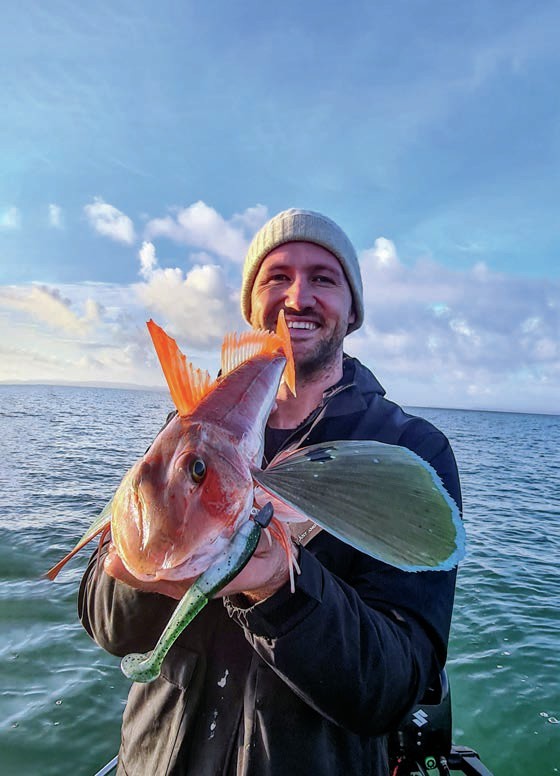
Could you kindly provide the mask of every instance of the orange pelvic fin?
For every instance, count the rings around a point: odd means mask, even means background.
[[[256,356],[265,355],[277,356],[281,352],[286,358],[287,362],[284,373],[284,379],[291,391],[295,396],[295,371],[289,331],[284,318],[284,314],[281,310],[278,317],[277,333],[264,330],[257,330],[245,332],[241,334],[227,334],[223,342],[221,356],[221,375],[225,376],[243,363]]]
[[[43,576],[51,581],[55,579],[58,574],[61,570],[72,557],[95,537],[103,532],[103,538],[110,527],[110,516],[109,518],[109,523],[100,525],[98,530],[94,533],[88,532],[76,546],[63,558],[48,571]]]
[[[214,383],[206,370],[195,369],[180,350],[175,340],[168,336],[165,331],[151,319],[147,324],[159,360],[170,391],[171,396],[180,416],[185,416],[191,413],[203,398],[212,390]]]

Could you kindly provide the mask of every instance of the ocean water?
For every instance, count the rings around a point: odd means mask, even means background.
[[[5,776],[92,775],[117,752],[121,717],[129,683],[121,674],[117,660],[99,649],[81,628],[76,615],[76,594],[89,552],[86,548],[51,584],[40,575],[68,551],[111,496],[127,467],[143,452],[158,431],[170,407],[166,393],[41,386],[0,386],[0,434],[4,444],[0,467],[0,775]],[[560,416],[547,416],[431,409],[416,411],[437,424],[451,439],[461,471],[469,549],[459,575],[448,666],[453,702],[453,735],[455,743],[474,747],[496,776],[546,776],[560,771]]]

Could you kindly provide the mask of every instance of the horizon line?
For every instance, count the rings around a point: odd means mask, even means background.
[[[167,386],[145,385],[134,383],[126,383],[102,381],[26,380],[0,380],[0,387],[17,387],[28,386],[92,388],[115,390],[128,390],[162,392],[168,392]],[[434,405],[422,405],[404,402],[402,407],[433,410],[451,410],[471,412],[480,412],[513,414],[536,415],[551,417],[560,417],[560,411],[543,410],[537,411],[514,409],[498,409],[481,406],[461,407]]]

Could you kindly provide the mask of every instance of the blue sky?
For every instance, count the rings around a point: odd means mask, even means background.
[[[365,327],[349,339],[347,349],[371,366],[391,396],[404,404],[560,412],[559,152],[560,9],[556,3],[500,2],[283,2],[280,7],[256,2],[105,2],[93,10],[53,0],[2,8],[0,164],[0,381],[60,381],[162,384],[143,324],[151,315],[172,332],[197,364],[214,368],[216,348],[226,330],[241,327],[237,295],[243,253],[254,231],[272,214],[291,206],[320,210],[338,221],[353,240],[362,260],[368,309]]]

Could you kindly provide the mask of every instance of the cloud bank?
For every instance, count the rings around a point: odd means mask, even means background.
[[[448,406],[455,404],[501,408],[515,399],[515,405],[529,408],[535,391],[547,402],[560,410],[560,400],[553,398],[560,376],[560,284],[547,280],[524,279],[490,271],[483,262],[477,262],[468,270],[452,270],[431,259],[420,258],[410,265],[402,263],[391,240],[379,238],[372,249],[363,251],[360,256],[364,282],[366,315],[364,328],[356,334],[354,342],[357,352],[408,389],[415,378],[419,384],[414,393],[421,396],[424,403],[430,401]]]
[[[238,291],[229,285],[224,270],[217,264],[196,264],[186,272],[179,268],[160,268],[153,243],[145,242],[139,252],[140,274],[145,281],[135,285],[134,290],[148,312],[165,325],[187,345],[197,348],[211,348],[220,345],[224,334],[228,329],[241,327],[241,317],[239,312]]]
[[[48,327],[54,332],[59,332],[84,335],[100,321],[100,305],[92,299],[87,299],[83,306],[83,312],[80,316],[72,308],[70,300],[63,298],[59,290],[40,285],[33,285],[25,287],[0,287],[0,309],[12,311]]]
[[[557,281],[523,278],[494,272],[481,260],[466,269],[450,269],[434,259],[421,256],[401,258],[396,246],[388,237],[379,237],[359,253],[363,276],[366,314],[364,326],[347,340],[346,349],[372,368],[393,399],[409,406],[438,406],[529,411],[560,412],[560,285]],[[204,202],[196,202],[168,216],[147,221],[147,238],[137,250],[137,277],[124,285],[92,284],[53,287],[42,284],[0,287],[0,336],[5,348],[0,364],[0,379],[97,380],[155,385],[163,382],[144,324],[150,316],[170,332],[198,366],[214,369],[218,362],[218,348],[225,332],[244,328],[239,309],[240,260],[253,233],[267,217],[267,209],[260,205],[227,219]],[[99,198],[86,210],[94,228],[107,237],[132,245],[137,238],[131,219]],[[170,240],[184,253],[182,260],[170,263],[163,257]]]

